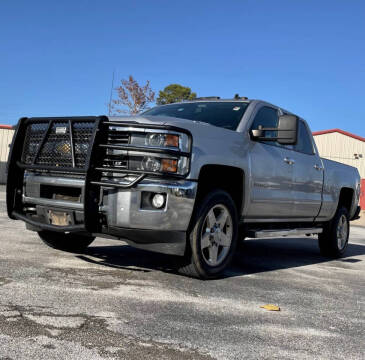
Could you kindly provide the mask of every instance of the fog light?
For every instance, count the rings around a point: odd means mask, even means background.
[[[152,204],[155,208],[159,209],[163,207],[165,203],[165,195],[161,194],[155,194],[152,199]]]

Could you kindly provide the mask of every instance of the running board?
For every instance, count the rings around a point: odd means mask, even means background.
[[[300,228],[296,229],[280,229],[274,230],[276,229],[260,230],[251,230],[247,232],[248,237],[256,238],[269,237],[291,236],[296,236],[307,235],[318,234],[323,232],[323,228]]]

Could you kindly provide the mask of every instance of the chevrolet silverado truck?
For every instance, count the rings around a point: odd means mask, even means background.
[[[349,236],[349,221],[359,217],[360,178],[357,169],[320,157],[310,130],[305,120],[279,107],[260,100],[204,98],[199,100],[157,106],[138,116],[118,117],[105,116],[36,118],[23,118],[19,120],[8,160],[7,209],[10,218],[24,221],[28,229],[36,231],[44,242],[53,248],[75,252],[82,251],[98,236],[123,240],[138,248],[180,256],[177,267],[181,273],[204,279],[217,277],[223,272],[233,257],[238,241],[244,238],[310,235],[318,235],[320,252],[327,257],[340,257],[345,253]]]

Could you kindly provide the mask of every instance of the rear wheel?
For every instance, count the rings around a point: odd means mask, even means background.
[[[221,275],[232,259],[237,243],[237,237],[238,227],[236,206],[228,193],[221,190],[214,190],[205,197],[202,202],[198,205],[191,228],[188,234],[189,246],[184,264],[178,271],[185,275],[206,279],[215,278]]]
[[[319,246],[321,254],[328,257],[337,258],[343,256],[347,248],[350,230],[349,216],[347,208],[341,207],[337,211],[334,217],[331,222],[324,227],[324,232],[318,235],[319,241]]]
[[[60,250],[71,252],[81,252],[84,250],[94,241],[95,237],[85,235],[73,234],[68,234],[49,231],[39,231],[38,234],[42,241],[47,245],[53,248]]]

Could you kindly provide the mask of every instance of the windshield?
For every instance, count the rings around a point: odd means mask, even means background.
[[[159,115],[198,121],[207,123],[216,126],[232,130],[236,130],[249,103],[239,102],[194,102],[190,103],[183,103],[159,106],[145,112],[143,115],[155,116]]]

